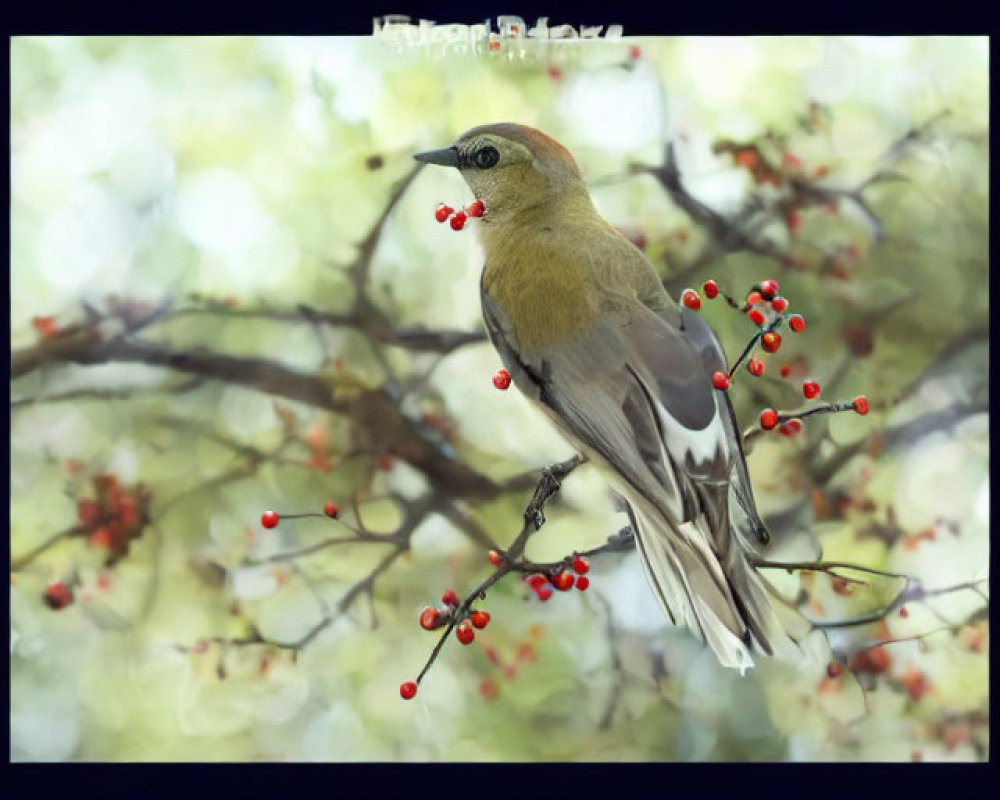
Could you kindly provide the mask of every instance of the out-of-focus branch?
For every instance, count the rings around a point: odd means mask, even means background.
[[[387,204],[368,234],[359,246],[359,255],[348,271],[356,290],[355,304],[354,308],[356,312],[363,308],[367,297],[363,289],[367,286],[371,264],[379,239],[388,220],[405,193],[424,165],[418,163],[406,175],[393,191]]]
[[[12,353],[12,380],[21,377],[45,363],[66,362],[84,364],[97,364],[121,362],[144,363],[238,384],[332,410],[343,411],[346,405],[335,400],[329,384],[316,377],[265,359],[231,356],[206,350],[177,350],[164,346],[136,340],[114,340],[104,343],[95,331],[69,337],[50,340]]]
[[[756,241],[720,214],[712,209],[690,194],[683,184],[676,158],[674,146],[672,142],[667,145],[664,164],[659,167],[633,165],[630,170],[634,173],[647,173],[653,175],[664,187],[670,195],[671,199],[697,223],[705,227],[719,248],[725,251],[736,251],[749,250],[776,259],[781,262],[787,261],[787,255],[768,243]]]
[[[962,591],[973,591],[985,600],[985,596],[979,587],[988,579],[968,581],[937,589],[928,590],[914,577],[904,574],[841,561],[793,562],[773,562],[758,558],[750,558],[751,566],[764,569],[782,569],[789,571],[820,572],[846,584],[861,584],[865,582],[844,576],[836,571],[846,569],[880,577],[903,581],[903,585],[890,601],[872,612],[853,618],[823,622],[807,618],[812,628],[825,630],[860,626],[879,621],[909,602],[921,602],[931,598]]]
[[[57,403],[70,401],[89,400],[109,401],[114,400],[126,400],[147,395],[182,394],[192,391],[205,384],[205,378],[198,378],[181,382],[168,386],[147,386],[105,390],[91,389],[80,389],[49,395],[42,395],[19,398],[11,401],[11,409],[16,410],[39,404]]]
[[[12,354],[12,374],[17,363],[26,370],[56,360],[85,364],[132,362],[159,366],[245,386],[270,394],[284,397],[331,411],[348,414],[355,424],[364,428],[378,452],[392,452],[426,474],[435,487],[466,497],[487,498],[495,496],[502,490],[497,484],[444,452],[422,436],[416,424],[404,415],[395,400],[379,389],[362,390],[349,397],[338,397],[329,383],[321,378],[266,359],[231,356],[204,350],[176,350],[156,344],[134,340],[103,343],[93,335],[71,337],[53,351],[46,342]]]
[[[79,525],[75,525],[55,534],[29,551],[15,558],[11,557],[10,570],[13,572],[21,569],[28,564],[39,555],[48,550],[60,542],[73,536],[83,533],[86,529]]]
[[[397,346],[416,352],[435,352],[446,353],[470,343],[485,341],[485,333],[478,331],[439,330],[419,327],[397,328],[389,324],[384,316],[372,306],[343,313],[320,311],[301,303],[294,309],[282,309],[267,307],[232,307],[222,304],[210,303],[202,306],[189,306],[177,309],[163,316],[158,322],[167,322],[187,316],[216,316],[236,320],[261,320],[292,323],[320,324],[336,327],[352,327],[370,335],[382,344]]]

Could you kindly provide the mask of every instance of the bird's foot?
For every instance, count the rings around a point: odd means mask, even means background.
[[[635,547],[635,533],[631,526],[625,526],[615,534],[608,538],[606,546],[611,550],[627,550]]]

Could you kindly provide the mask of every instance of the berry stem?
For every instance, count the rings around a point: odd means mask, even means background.
[[[719,283],[718,286],[718,293],[732,309],[745,313],[747,309],[735,301],[732,296],[731,297]]]
[[[538,565],[529,565],[521,560],[528,538],[544,524],[543,508],[546,502],[559,490],[562,480],[588,459],[584,456],[578,455],[544,470],[524,514],[524,523],[520,532],[505,553],[505,559],[495,570],[467,594],[455,610],[415,681],[418,686],[436,660],[453,629],[467,617],[473,603],[484,598],[487,591],[511,572],[538,572]],[[572,563],[572,555],[558,563],[563,564]]]
[[[840,402],[836,403],[830,403],[812,408],[802,412],[792,413],[785,413],[779,414],[779,424],[794,419],[802,419],[819,414],[836,413],[847,411],[854,410],[854,406],[853,402]]]
[[[765,334],[775,330],[781,326],[785,319],[784,315],[781,315],[765,328],[759,329],[749,341],[741,354],[732,366],[728,374],[731,379]]]

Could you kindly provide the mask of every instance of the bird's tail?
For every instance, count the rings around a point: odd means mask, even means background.
[[[741,673],[754,664],[754,656],[771,656],[795,662],[802,654],[784,628],[771,602],[762,579],[748,561],[739,535],[730,535],[726,551],[716,554],[706,517],[674,526],[658,508],[638,499],[629,503],[632,522],[647,577],[661,605],[673,623],[686,625],[713,650],[723,666],[740,669]]]

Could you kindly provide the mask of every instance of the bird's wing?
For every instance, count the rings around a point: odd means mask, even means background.
[[[485,291],[481,294],[488,335],[520,390],[554,412],[561,426],[575,439],[604,458],[635,486],[680,522],[693,519],[699,513],[699,486],[704,484],[712,496],[728,489],[729,451],[713,388],[697,352],[679,330],[641,306],[631,324],[622,325],[609,318],[593,327],[585,336],[552,353],[533,355],[522,349],[503,309]]]
[[[710,641],[729,631],[736,646],[747,639],[747,626],[739,605],[739,592],[731,589],[728,565],[743,554],[734,551],[728,516],[730,461],[726,432],[713,389],[696,350],[686,340],[681,331],[641,305],[628,325],[607,316],[579,339],[545,355],[526,353],[519,345],[506,314],[485,291],[482,305],[490,336],[520,390],[539,401],[569,438],[612,465],[620,489],[646,523],[636,533],[653,584],[670,618],[679,617]]]
[[[744,544],[755,549],[771,541],[771,534],[760,518],[754,499],[742,445],[742,436],[728,394],[722,393],[720,405],[720,416],[725,427],[732,470],[731,477],[731,494],[742,513],[741,524],[737,527],[744,536]],[[724,373],[728,372],[727,360],[716,335],[697,312],[683,307],[681,315],[684,336],[696,350],[707,374],[719,371]]]

